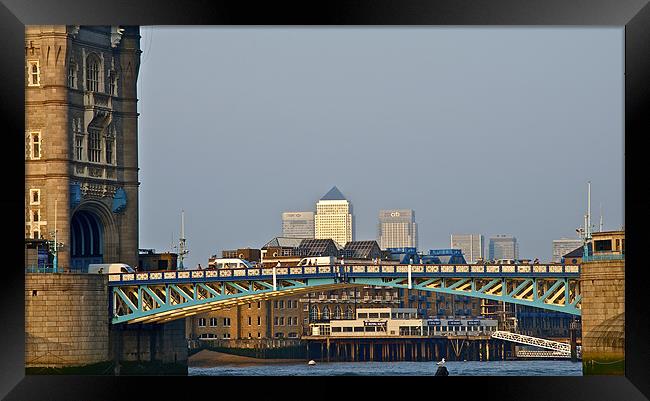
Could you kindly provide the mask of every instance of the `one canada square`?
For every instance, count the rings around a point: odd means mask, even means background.
[[[391,210],[380,210],[379,214],[378,237],[381,249],[393,248],[412,247],[417,248],[418,244],[417,224],[415,221],[415,214],[413,210],[409,209],[395,209]]]

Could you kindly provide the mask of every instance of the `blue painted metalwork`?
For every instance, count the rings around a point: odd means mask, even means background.
[[[123,188],[118,188],[115,193],[113,199],[112,207],[112,211],[115,213],[119,213],[123,211],[126,207],[127,205],[127,197],[126,193]]]
[[[73,209],[77,207],[81,201],[82,196],[81,192],[80,185],[78,182],[74,182],[70,184],[70,208]]]
[[[583,262],[597,261],[618,260],[622,260],[626,259],[624,253],[616,254],[618,253],[610,253],[598,254],[596,255],[587,253],[582,259]]]
[[[460,249],[433,249],[429,250],[429,255],[434,256],[449,256],[462,255],[462,250]]]
[[[579,265],[344,265],[327,266],[173,271],[111,274],[108,279],[111,292],[112,323],[137,322],[151,323],[167,321],[203,312],[259,300],[349,286],[368,285],[436,292],[444,294],[488,299],[536,307],[580,316]],[[277,290],[273,289],[274,270]]]

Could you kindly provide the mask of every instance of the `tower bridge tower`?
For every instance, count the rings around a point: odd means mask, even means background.
[[[57,230],[57,240],[63,244],[58,253],[59,270],[83,271],[89,263],[123,262],[136,267],[138,260],[138,167],[137,146],[138,122],[136,86],[141,55],[139,26],[26,26],[25,39],[25,85],[26,95],[25,146],[25,238],[54,239],[54,226]],[[55,203],[57,208],[55,225]]]

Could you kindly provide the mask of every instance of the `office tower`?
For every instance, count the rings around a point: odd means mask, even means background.
[[[315,231],[314,212],[284,212],[282,215],[282,236],[288,238],[305,238],[314,239]]]
[[[451,249],[461,249],[464,257],[467,263],[475,263],[479,259],[484,259],[484,236],[480,234],[451,234]]]
[[[519,259],[518,244],[516,238],[512,236],[506,235],[497,235],[489,239],[489,260],[506,259]]]
[[[346,243],[353,240],[353,226],[352,205],[335,186],[316,203],[315,228],[315,239],[333,239],[340,247],[344,247]]]
[[[415,247],[416,249],[418,245],[417,228],[417,224],[415,221],[415,214],[413,210],[409,209],[394,209],[390,210],[380,210],[379,214],[378,235],[378,241],[381,249],[394,248]]]
[[[564,238],[552,241],[552,263],[560,263],[564,255],[578,248],[583,246],[583,241],[579,239],[571,239]]]

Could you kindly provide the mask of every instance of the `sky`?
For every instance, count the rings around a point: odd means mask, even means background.
[[[281,212],[315,210],[315,203],[334,185],[353,203],[357,240],[376,240],[379,209],[413,208],[419,226],[419,250],[449,247],[451,233],[481,233],[486,237],[503,233],[517,237],[521,258],[551,260],[552,239],[577,237],[575,229],[583,226],[587,203],[587,180],[592,182],[592,222],[598,227],[601,205],[605,231],[623,227],[624,32],[622,27],[587,28],[325,27],[141,27],[141,63],[138,82],[140,195],[139,200],[140,247],[166,251],[179,239],[181,210],[185,210],[185,234],[190,252],[184,266],[206,265],[209,257],[226,249],[261,246],[281,233]]]

